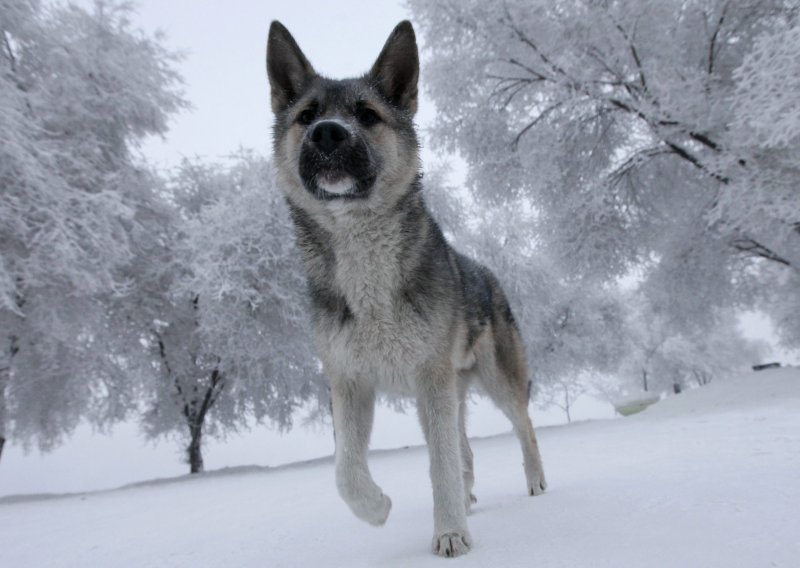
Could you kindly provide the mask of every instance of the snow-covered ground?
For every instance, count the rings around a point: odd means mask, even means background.
[[[7,497],[0,499],[0,564],[5,567],[108,566],[122,567],[437,566],[450,562],[461,566],[614,567],[800,567],[800,369],[783,369],[748,374],[665,400],[636,417],[540,429],[539,437],[550,487],[545,496],[526,497],[518,445],[510,435],[474,440],[477,504],[469,520],[475,543],[472,553],[455,561],[436,558],[429,551],[433,519],[426,450],[420,447],[374,453],[370,459],[375,478],[393,499],[394,508],[385,527],[375,529],[356,520],[336,494],[330,458],[271,469],[245,468],[143,484],[112,491],[39,499]]]

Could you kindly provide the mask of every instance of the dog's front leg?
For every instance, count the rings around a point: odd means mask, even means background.
[[[375,394],[372,386],[361,384],[354,379],[332,380],[331,391],[336,445],[335,454],[336,483],[339,493],[357,517],[375,526],[384,525],[391,508],[391,501],[374,482],[369,471],[367,461],[367,453],[374,415]]]
[[[434,527],[433,552],[441,556],[458,556],[469,551],[472,542],[467,526],[458,424],[458,400],[455,373],[450,368],[430,370],[417,378],[417,401],[418,413],[428,446],[430,459],[430,471],[434,501]]]

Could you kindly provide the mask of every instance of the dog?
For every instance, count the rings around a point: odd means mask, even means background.
[[[468,552],[472,543],[466,516],[473,501],[473,457],[465,429],[466,395],[471,385],[478,384],[509,418],[521,443],[528,494],[540,495],[547,486],[536,438],[528,413],[528,374],[521,337],[507,300],[495,276],[489,270],[452,249],[424,204],[418,140],[413,121],[417,106],[419,59],[414,29],[408,20],[396,25],[370,71],[360,78],[334,80],[318,75],[287,29],[276,20],[270,26],[267,50],[267,68],[274,114],[273,149],[278,184],[285,196],[296,231],[296,239],[306,267],[315,345],[330,382],[335,438],[335,470],[338,492],[357,517],[375,526],[385,523],[392,503],[370,476],[367,457],[377,391],[416,397],[417,409],[429,452],[434,504],[433,553],[451,558]]]

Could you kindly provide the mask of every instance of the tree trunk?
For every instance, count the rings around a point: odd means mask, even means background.
[[[642,369],[643,385],[644,391],[647,392],[648,390],[647,370],[646,369]]]
[[[208,411],[214,404],[218,396],[224,387],[225,383],[223,376],[218,369],[214,369],[210,376],[210,385],[207,389],[198,410],[196,400],[184,406],[184,413],[189,427],[190,441],[187,451],[191,474],[202,472],[204,468],[201,445],[202,441],[202,430]]]
[[[190,424],[190,442],[187,449],[188,459],[190,466],[190,473],[193,474],[202,472],[204,468],[201,445],[202,439],[202,423],[198,424]]]
[[[6,413],[6,396],[7,374],[2,370],[0,370],[0,461],[2,461],[3,448],[6,440],[6,424],[7,420]]]
[[[2,453],[6,438],[6,429],[8,421],[7,412],[7,402],[6,400],[8,384],[10,383],[11,367],[11,360],[16,350],[12,339],[12,346],[6,361],[0,363],[0,389],[0,461],[2,458]]]

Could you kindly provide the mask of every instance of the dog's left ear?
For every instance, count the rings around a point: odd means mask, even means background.
[[[414,30],[411,23],[406,20],[398,24],[393,30],[368,75],[382,93],[393,104],[413,114],[417,111],[417,85],[419,74],[419,65],[418,52]]]
[[[271,89],[272,112],[278,113],[294,102],[305,87],[309,80],[315,76],[315,71],[288,30],[279,21],[273,21],[269,29],[267,52],[267,71]]]

